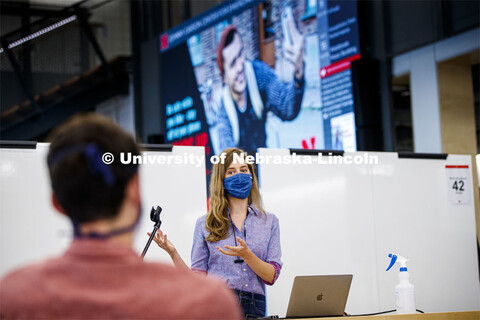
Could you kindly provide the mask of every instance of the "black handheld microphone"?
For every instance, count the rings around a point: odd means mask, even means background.
[[[155,236],[157,231],[160,227],[161,226],[160,213],[162,212],[162,208],[158,205],[157,208],[152,207],[150,214],[151,221],[152,220],[155,224],[154,223],[154,228],[142,253],[141,258],[143,259],[151,243],[151,242]]]

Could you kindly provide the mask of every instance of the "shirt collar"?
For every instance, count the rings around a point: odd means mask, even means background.
[[[252,209],[247,211],[252,212],[257,216],[259,213],[259,209],[253,204],[252,203],[249,207]]]
[[[64,255],[67,257],[75,259],[81,259],[88,258],[100,261],[113,259],[119,262],[122,261],[128,263],[140,263],[141,260],[138,254],[129,246],[109,240],[91,239],[75,239],[66,251]]]

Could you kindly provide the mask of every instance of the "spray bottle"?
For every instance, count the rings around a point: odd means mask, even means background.
[[[399,284],[395,286],[396,308],[398,314],[407,314],[416,312],[415,302],[414,287],[409,281],[409,274],[406,265],[407,259],[399,255],[390,254],[388,255],[391,259],[390,264],[386,271],[390,270],[393,265],[397,262],[400,262]]]

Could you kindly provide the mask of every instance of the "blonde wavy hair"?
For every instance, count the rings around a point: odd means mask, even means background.
[[[225,178],[226,171],[234,160],[234,154],[247,156],[246,152],[237,148],[231,148],[223,151],[221,155],[225,154],[225,160],[218,163],[213,166],[210,184],[209,210],[206,221],[206,228],[210,234],[206,237],[206,241],[211,242],[217,242],[227,237],[229,229],[231,225],[231,221],[228,216],[227,210],[229,206],[227,194],[225,191],[223,182]],[[252,187],[248,199],[249,204],[253,204],[258,210],[265,214],[258,186],[258,181],[254,171],[254,165],[246,163],[253,178],[252,183]]]

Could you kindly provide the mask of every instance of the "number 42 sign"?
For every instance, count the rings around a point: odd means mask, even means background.
[[[470,201],[470,192],[471,194],[469,179],[469,174],[470,174],[468,165],[445,165],[446,170],[447,186],[447,190],[448,196],[450,203],[457,205],[464,204],[468,204]]]

